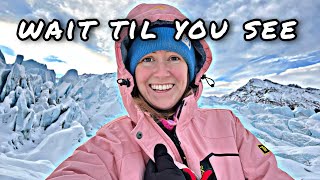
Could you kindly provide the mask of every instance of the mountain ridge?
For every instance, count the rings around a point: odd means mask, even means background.
[[[292,111],[297,107],[307,108],[308,109],[312,109],[316,112],[320,112],[320,90],[315,88],[308,87],[304,88],[296,84],[292,84],[286,85],[280,84],[267,79],[262,80],[254,78],[248,81],[248,83],[229,94],[221,97],[224,100],[230,100],[249,103],[248,102],[277,105],[278,106],[288,106]]]

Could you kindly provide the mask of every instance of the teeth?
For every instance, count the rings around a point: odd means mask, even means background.
[[[151,85],[151,88],[154,90],[161,90],[159,91],[163,90],[167,90],[172,88],[173,86],[173,84],[165,84],[163,85]]]

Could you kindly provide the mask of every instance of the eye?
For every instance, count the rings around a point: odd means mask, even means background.
[[[171,56],[170,59],[172,61],[180,61],[181,60],[180,57],[175,56]]]
[[[151,62],[155,60],[151,57],[145,57],[147,58],[143,58],[140,62]]]

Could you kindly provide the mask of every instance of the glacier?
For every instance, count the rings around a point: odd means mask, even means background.
[[[18,55],[15,64],[7,64],[0,50],[0,179],[43,179],[48,175],[79,146],[92,137],[99,128],[115,118],[126,114],[117,85],[115,73],[108,73],[100,75],[90,74],[78,75],[77,70],[71,69],[63,76],[57,79],[54,71],[48,69],[46,65],[41,64],[33,60],[24,60],[22,55]],[[231,109],[239,118],[246,128],[250,131],[275,154],[278,161],[279,167],[296,179],[320,179],[320,112],[316,111],[320,108],[320,90],[309,88],[304,89],[296,85],[282,85],[266,80],[252,79],[245,86],[230,94],[220,98],[215,96],[201,97],[198,104],[202,107]]]

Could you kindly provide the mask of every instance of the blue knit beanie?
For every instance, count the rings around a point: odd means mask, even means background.
[[[195,50],[187,36],[183,35],[182,39],[179,41],[174,40],[175,28],[171,27],[155,27],[147,31],[157,34],[157,39],[141,40],[140,36],[134,40],[131,46],[128,51],[129,69],[130,72],[133,76],[137,65],[141,59],[141,58],[150,53],[160,50],[169,51],[174,52],[180,55],[186,62],[188,66],[189,76],[190,83],[194,79],[195,75],[195,67],[196,63],[195,54]]]

